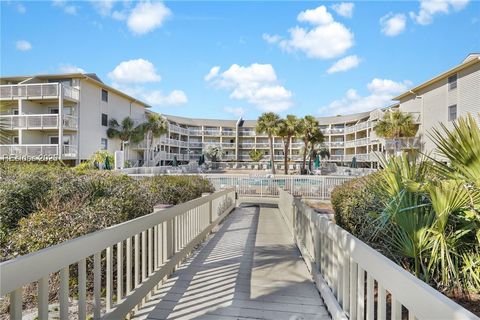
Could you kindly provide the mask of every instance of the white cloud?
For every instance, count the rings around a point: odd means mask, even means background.
[[[435,15],[440,14],[448,14],[452,11],[459,11],[463,9],[469,2],[469,0],[420,0],[420,8],[418,13],[410,12],[410,17],[417,23],[423,25],[427,25],[432,23]]]
[[[22,14],[26,13],[26,7],[22,4],[20,3],[16,5],[16,9],[18,13]]]
[[[215,66],[211,68],[211,69],[207,75],[205,75],[204,79],[205,81],[209,81],[218,75],[220,68],[220,66]]]
[[[117,65],[113,71],[108,74],[109,78],[113,80],[116,83],[139,83],[156,82],[161,80],[160,76],[157,72],[154,65],[150,61],[143,59],[137,59],[133,60],[124,61]]]
[[[300,12],[298,16],[297,15],[297,20],[301,22],[308,22],[315,25],[323,25],[332,23],[334,20],[332,16],[327,10],[325,6],[320,6],[314,9],[310,9]]]
[[[74,5],[68,4],[69,3],[65,0],[53,0],[53,6],[60,7],[58,8],[63,8],[64,12],[71,15],[76,15],[78,7]]]
[[[330,74],[338,72],[343,72],[349,70],[358,66],[360,62],[360,58],[357,57],[359,56],[354,55],[350,55],[335,62],[326,72]]]
[[[153,90],[142,86],[142,84],[159,82],[161,80],[161,76],[157,73],[155,66],[149,61],[144,59],[136,59],[134,60],[124,61],[115,67],[114,70],[108,73],[108,77],[113,81],[112,86],[151,105],[156,106],[171,106],[184,104],[188,102],[188,98],[184,91],[180,90],[172,90],[169,94],[165,94],[160,90]]]
[[[349,29],[342,24],[333,20],[332,16],[327,10],[325,6],[321,6],[314,9],[307,10],[299,13],[297,20],[301,22],[307,22],[314,25],[310,28],[295,26],[289,30],[289,39],[284,39],[279,36],[271,36],[265,33],[263,37],[268,43],[277,43],[283,49],[288,52],[300,51],[305,53],[307,57],[313,58],[326,59],[334,58],[343,54],[354,45],[354,35]]]
[[[227,70],[220,74],[218,69],[216,77],[211,77],[208,81],[218,88],[231,90],[230,98],[236,100],[245,100],[254,105],[263,111],[269,111],[280,112],[289,108],[292,104],[292,92],[288,90],[278,83],[277,76],[273,67],[269,64],[261,64],[255,63],[249,66],[241,66],[234,64]],[[211,69],[205,78],[209,76],[212,71]]]
[[[376,108],[384,107],[390,104],[393,97],[407,90],[411,83],[410,81],[397,82],[392,80],[376,78],[366,85],[370,95],[363,96],[359,95],[355,89],[348,89],[345,96],[337,100],[335,100],[328,105],[319,109],[319,112],[324,115],[329,115],[348,114],[373,110]]]
[[[380,19],[381,31],[383,33],[388,36],[389,36],[393,37],[398,35],[404,31],[406,27],[406,18],[405,14],[399,13],[398,14],[388,13],[388,14],[384,16]]]
[[[245,109],[241,107],[224,107],[224,111],[227,113],[233,114],[234,116],[239,117],[243,116],[245,113]]]
[[[100,15],[105,16],[109,16],[116,2],[116,0],[100,0],[102,1],[96,0],[91,0],[91,2],[94,8]]]
[[[161,91],[157,90],[153,90],[155,91],[146,92],[141,95],[144,100],[148,103],[152,105],[159,106],[168,106],[179,105],[187,103],[188,99],[185,93],[181,90],[173,90],[169,95],[163,95]]]
[[[31,43],[25,40],[20,40],[16,42],[16,49],[20,51],[28,51],[32,49],[32,47]]]
[[[278,43],[282,38],[278,35],[270,35],[266,33],[265,32],[262,36],[263,39],[267,42],[271,44]]]
[[[85,70],[79,67],[69,64],[62,64],[64,65],[60,65],[59,70],[60,73],[86,73]]]
[[[165,20],[167,18],[172,14],[169,8],[168,8],[161,2],[156,2],[152,3],[149,1],[145,2],[139,2],[136,6],[131,12],[128,18],[127,23],[128,28],[135,34],[142,35],[152,31],[161,26]]]
[[[349,3],[343,2],[341,3],[332,5],[331,8],[339,15],[346,18],[351,18],[353,15],[354,3],[348,2]]]

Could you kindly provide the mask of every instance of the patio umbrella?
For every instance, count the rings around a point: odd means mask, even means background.
[[[104,167],[106,170],[111,170],[111,166],[108,156],[105,158]]]
[[[351,166],[351,168],[357,168],[357,163],[355,155],[352,159]]]
[[[177,162],[177,158],[175,155],[173,158],[173,165],[175,168],[178,164]]]
[[[320,167],[320,159],[318,154],[315,158],[314,162],[314,166],[316,169]]]

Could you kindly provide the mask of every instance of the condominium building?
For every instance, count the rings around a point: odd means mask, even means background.
[[[135,119],[144,117],[148,105],[128,95],[105,84],[94,74],[59,74],[57,75],[41,75],[17,77],[0,77],[0,159],[23,159],[42,160],[59,159],[72,164],[88,159],[98,150],[106,150],[113,152],[122,148],[119,139],[108,139],[106,132],[110,118],[120,121],[127,116]],[[132,161],[142,160],[142,155],[133,153],[129,156]]]
[[[107,138],[106,133],[109,118],[119,121],[128,116],[141,123],[150,111],[148,105],[105,84],[95,74],[66,74],[25,77],[0,77],[0,122],[2,130],[2,139],[0,146],[0,158],[12,155],[23,156],[55,155],[59,158],[77,163],[88,158],[97,150],[104,149],[112,152],[120,149],[120,141]],[[377,167],[379,155],[390,149],[414,149],[429,153],[433,151],[434,146],[428,137],[429,132],[441,122],[451,127],[452,121],[469,113],[480,118],[480,54],[471,54],[462,63],[394,98],[397,102],[387,108],[376,108],[372,105],[372,111],[347,115],[318,118],[320,128],[325,136],[324,148],[328,148],[331,156],[327,161],[345,165],[355,159],[360,167]],[[169,123],[167,134],[155,140],[153,144],[153,152],[146,152],[148,146],[145,141],[135,144],[127,144],[127,159],[133,164],[155,166],[171,163],[175,159],[181,163],[197,160],[209,144],[220,145],[226,154],[221,161],[250,162],[250,150],[261,150],[264,154],[262,161],[268,161],[272,155],[275,160],[284,160],[283,143],[280,137],[274,137],[274,153],[270,156],[268,136],[255,133],[256,121],[240,119],[236,120],[199,119],[165,115]],[[385,112],[396,108],[412,115],[418,129],[416,137],[392,141],[377,136],[373,129],[377,121],[382,118]],[[299,164],[302,158],[303,142],[298,138],[292,138],[288,159]],[[146,159],[147,153],[152,159]]]

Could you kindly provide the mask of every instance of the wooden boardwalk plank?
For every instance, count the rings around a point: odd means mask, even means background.
[[[277,208],[252,206],[237,208],[221,226],[217,232],[198,250],[166,281],[162,285],[136,314],[134,319],[211,319],[215,320],[248,319],[331,319],[314,285],[298,250],[294,244]]]

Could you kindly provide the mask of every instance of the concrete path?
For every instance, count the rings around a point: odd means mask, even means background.
[[[277,208],[252,206],[238,208],[230,215],[213,236],[168,279],[136,315],[135,319],[274,319],[331,319],[315,287],[297,248],[294,244]]]

